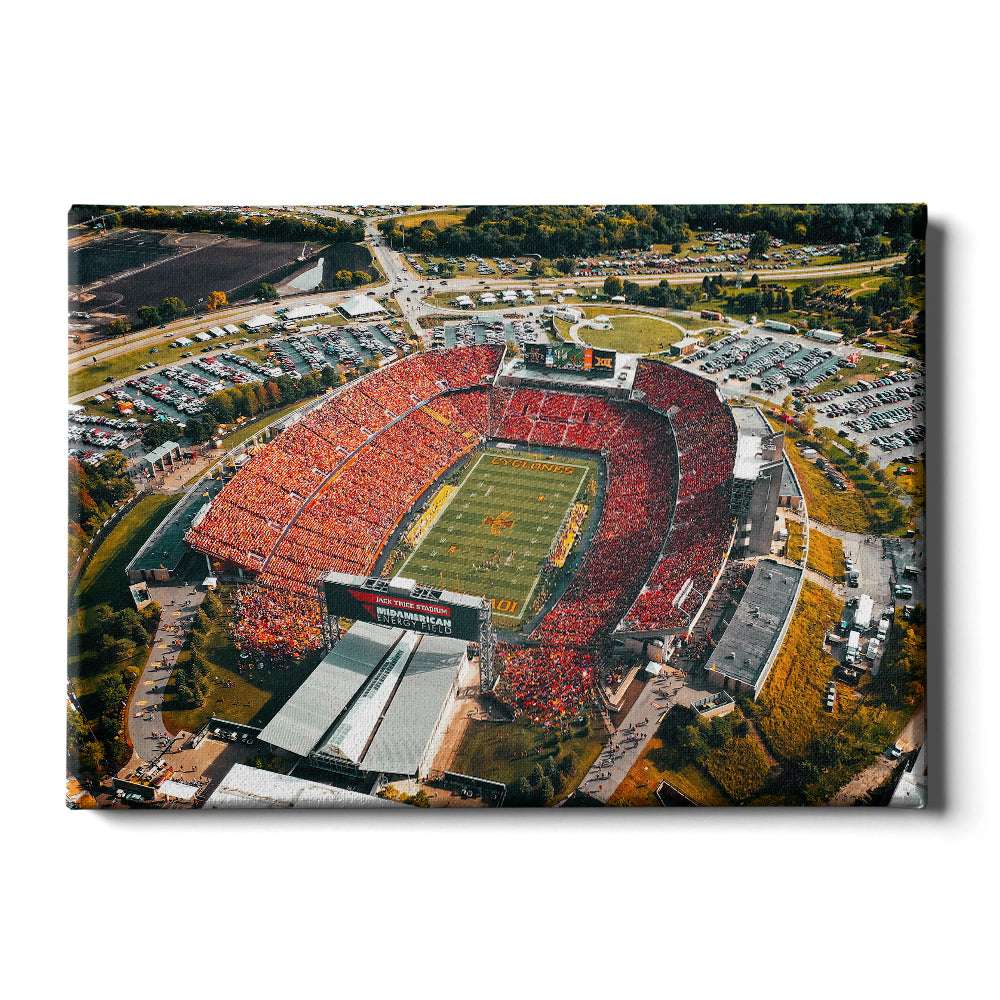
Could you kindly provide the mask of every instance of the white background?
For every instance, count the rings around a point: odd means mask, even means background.
[[[21,385],[6,401],[6,674],[4,740],[7,984],[15,996],[195,993],[200,996],[295,993],[535,995],[552,990],[582,997],[689,990],[757,996],[935,996],[978,991],[994,939],[996,864],[994,736],[996,643],[985,635],[995,598],[991,395],[992,281],[987,248],[996,244],[994,51],[972,3],[695,5],[493,4],[262,5],[26,5],[7,15],[4,250],[5,387]],[[73,201],[169,204],[926,201],[943,234],[943,265],[931,271],[928,382],[944,412],[929,415],[931,572],[941,583],[932,616],[933,808],[925,811],[561,811],[548,814],[252,815],[70,813],[63,805],[65,213]]]

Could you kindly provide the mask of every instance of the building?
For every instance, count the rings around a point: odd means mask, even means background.
[[[210,341],[212,338],[212,333],[203,331],[195,334],[195,339],[201,342]]]
[[[226,774],[204,804],[204,809],[279,808],[413,808],[402,803],[323,783],[260,769],[237,763]]]
[[[240,329],[236,326],[232,324],[229,324],[223,327],[226,335],[231,336],[239,336],[241,333]]]
[[[268,315],[259,315],[251,318],[245,324],[248,329],[252,330],[256,330],[271,326],[278,322],[275,317]]]
[[[328,315],[331,311],[330,307],[322,304],[308,303],[285,312],[285,321],[296,321],[322,315]]]
[[[733,507],[738,524],[733,549],[734,557],[769,554],[772,544],[776,511],[786,482],[790,490],[801,492],[783,451],[784,435],[771,427],[758,406],[734,406],[732,412],[738,429],[737,452],[734,468]],[[789,472],[794,482],[788,482]]]
[[[360,294],[350,298],[338,306],[339,310],[346,316],[350,318],[379,314],[384,314],[387,310],[374,299],[367,295]]]
[[[703,338],[695,336],[689,336],[671,345],[669,351],[671,356],[688,356],[696,352],[703,344]]]
[[[202,481],[197,488],[187,493],[183,498],[164,518],[126,567],[126,574],[132,585],[141,581],[169,581],[183,576],[181,570],[192,565],[190,561],[185,563],[185,557],[189,555],[198,562],[199,568],[195,572],[204,572],[204,557],[192,553],[183,543],[184,535],[207,507],[211,498],[218,494],[224,485],[222,480],[209,478]]]
[[[219,339],[223,338],[227,335],[224,329],[218,326],[210,329],[209,333],[213,338]]]
[[[733,617],[705,666],[707,680],[711,686],[737,694],[745,694],[756,699],[763,687],[780,647],[798,597],[803,579],[803,569],[784,565],[770,559],[762,559],[757,565]]]
[[[454,301],[456,306],[463,308],[474,308],[474,301],[467,295],[462,294],[458,296]]]
[[[259,734],[261,741],[307,760],[310,765],[352,775],[367,774],[403,778],[424,777],[429,770],[440,734],[438,730],[457,693],[459,674],[467,661],[465,641],[357,621]]]

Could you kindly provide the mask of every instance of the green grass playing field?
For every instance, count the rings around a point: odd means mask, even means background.
[[[574,501],[589,502],[581,488],[588,474],[596,470],[595,463],[579,459],[546,459],[542,453],[489,450],[475,458],[458,489],[427,534],[397,572],[424,585],[476,594],[492,599],[499,624],[515,624],[524,618],[544,563]]]

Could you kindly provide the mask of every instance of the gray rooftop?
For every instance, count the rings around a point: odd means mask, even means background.
[[[730,623],[706,665],[706,669],[719,671],[747,685],[754,686],[773,649],[786,617],[790,611],[802,570],[766,559],[759,562]]]
[[[237,763],[231,768],[205,803],[207,809],[224,808],[389,808],[408,807],[403,804],[363,793],[260,769]]]
[[[176,451],[179,450],[179,444],[172,441],[167,441],[152,451],[142,456],[143,460],[151,464]]]
[[[446,700],[462,663],[466,648],[465,642],[443,637],[428,635],[423,638],[414,654],[363,761],[364,770],[394,774],[415,774],[435,728]]]
[[[782,477],[780,491],[781,496],[786,497],[795,496],[800,497],[804,496],[802,489],[787,454],[783,454],[783,462]]]
[[[319,744],[334,723],[402,635],[403,631],[360,622],[355,624],[308,677],[260,734],[260,740],[305,757]]]
[[[397,774],[416,774],[466,653],[464,641],[356,622],[259,735],[261,740],[304,757],[315,755],[315,759],[350,763],[365,770]]]
[[[174,506],[128,565],[125,571],[132,571],[165,569],[173,571],[189,551],[182,541],[201,511],[221,490],[224,484],[222,480],[206,479],[201,482]]]
[[[740,435],[749,435],[759,437],[770,437],[776,433],[758,406],[732,406],[731,410]]]

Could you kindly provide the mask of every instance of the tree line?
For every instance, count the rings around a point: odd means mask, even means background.
[[[127,227],[213,232],[271,242],[301,241],[361,243],[365,238],[364,224],[360,219],[350,222],[329,218],[321,222],[309,218],[301,219],[290,216],[252,216],[237,210],[214,212],[166,207],[140,206],[76,206],[76,214],[82,219],[110,213],[110,218],[105,221],[106,228]]]
[[[92,538],[111,514],[117,505],[133,496],[136,488],[126,475],[127,461],[119,451],[108,452],[97,467],[83,464],[74,459],[69,459],[69,550],[71,560],[76,560],[88,539]]]
[[[123,737],[122,712],[130,688],[138,676],[133,667],[127,666],[121,669],[112,669],[99,680],[95,693],[96,714],[90,721],[70,706],[67,715],[67,752],[70,759],[86,771],[95,774],[106,761],[112,769],[121,764],[130,751]],[[155,635],[162,613],[162,607],[155,600],[140,612],[130,607],[116,612],[108,603],[96,606],[91,613],[93,625],[86,633],[85,642],[94,653],[100,666],[111,667],[134,655],[138,649],[148,647]]]
[[[600,210],[584,206],[475,206],[462,222],[442,228],[431,218],[411,227],[398,217],[381,221],[377,226],[387,239],[402,241],[416,252],[513,256],[536,253],[546,258],[592,256],[622,250],[643,250],[655,244],[677,244],[691,240],[694,230],[716,230],[741,233],[763,232],[792,243],[831,242],[856,244],[881,237],[923,239],[926,231],[926,206],[909,204],[832,204],[828,205],[609,205]]]

